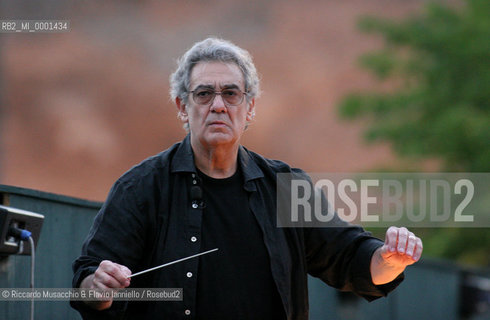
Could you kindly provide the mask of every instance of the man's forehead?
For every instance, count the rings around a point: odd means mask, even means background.
[[[210,86],[214,87],[219,85],[219,87],[236,85],[237,86],[243,86],[243,75],[240,69],[236,64],[232,63],[210,62],[203,62],[196,65],[192,70],[190,80],[191,87],[201,85]]]

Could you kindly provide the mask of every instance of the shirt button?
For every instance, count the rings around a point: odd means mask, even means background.
[[[198,183],[196,182],[198,181],[194,180],[192,182],[194,185]]]
[[[194,236],[192,237],[191,238],[191,242],[196,242],[197,240],[198,239]]]
[[[187,272],[187,274],[186,274],[188,278],[191,278],[192,277],[192,273],[191,272]]]
[[[197,209],[198,208],[198,204],[194,203],[192,204],[192,208]]]
[[[187,309],[187,311],[186,309],[184,313],[186,314],[184,315],[190,315],[191,313],[191,311]]]

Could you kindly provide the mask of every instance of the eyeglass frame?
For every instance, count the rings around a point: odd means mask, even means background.
[[[233,88],[233,87],[224,88],[220,91],[215,91],[214,89],[208,88],[208,91],[213,93],[214,95],[212,99],[206,104],[201,104],[197,103],[194,99],[194,93],[195,91],[200,89],[199,86],[195,89],[186,93],[192,93],[192,99],[197,105],[206,106],[211,106],[213,103],[217,95],[220,95],[224,104],[227,106],[237,106],[243,103],[245,96],[248,96],[248,92],[241,91],[238,87]],[[222,96],[223,91],[229,90],[231,89],[236,89],[241,93],[243,94],[242,98],[240,102],[236,104],[229,104],[226,99]]]

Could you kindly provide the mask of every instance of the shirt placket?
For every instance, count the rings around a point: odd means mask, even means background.
[[[184,309],[183,311],[184,319],[194,319],[196,310],[197,278],[198,274],[199,258],[194,258],[184,262],[186,267],[182,269],[184,281],[183,291]],[[185,237],[186,237],[187,246],[190,250],[189,255],[193,255],[199,253],[201,249],[201,230],[203,209],[202,200],[192,198],[186,207],[186,210],[188,225]],[[190,175],[190,186],[200,186],[200,183],[195,172]]]

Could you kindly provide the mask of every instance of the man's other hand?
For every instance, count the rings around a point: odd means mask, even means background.
[[[399,228],[391,226],[387,231],[384,245],[376,250],[371,260],[371,274],[373,283],[377,285],[387,283],[395,279],[398,275],[404,271],[407,266],[416,262],[420,259],[423,249],[422,240],[404,227]]]

